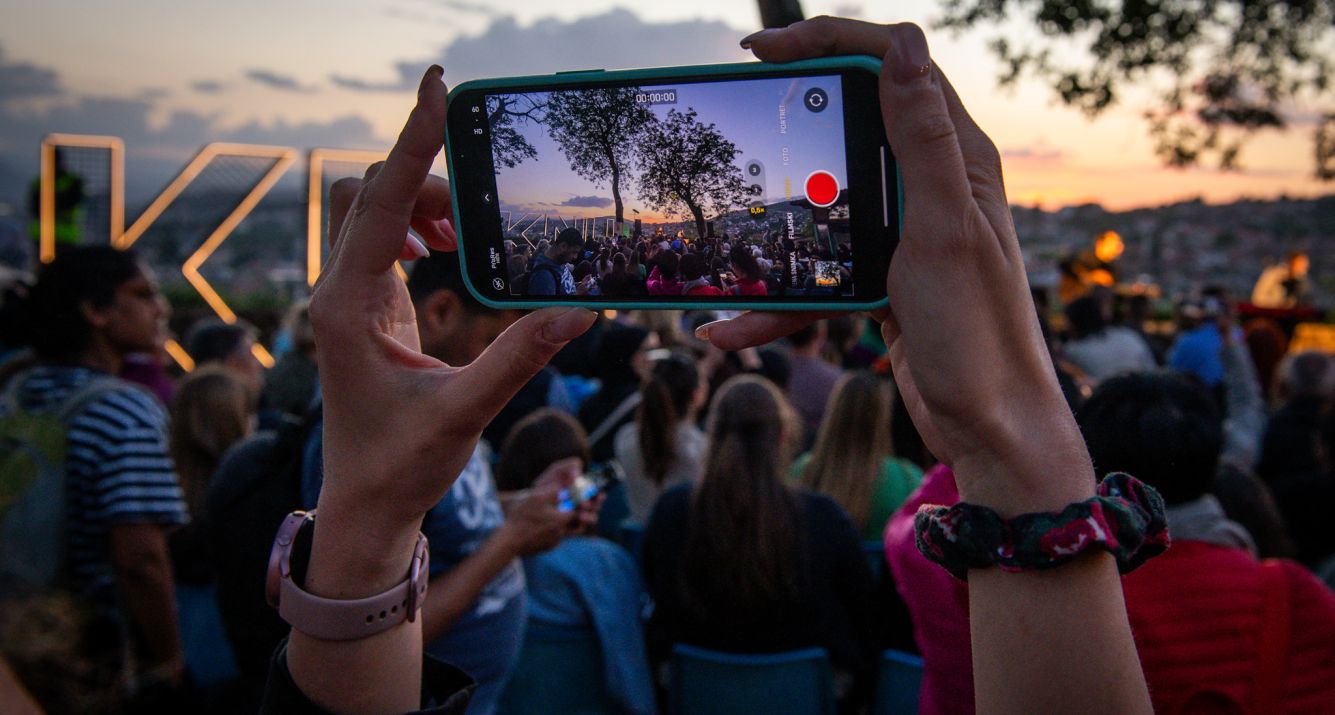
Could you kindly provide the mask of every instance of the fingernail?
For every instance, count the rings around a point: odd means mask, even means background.
[[[438,82],[443,75],[443,69],[439,65],[433,64],[428,68],[419,85],[419,95],[428,87],[431,82]]]
[[[885,59],[891,64],[891,76],[897,84],[909,84],[930,76],[931,70],[931,58],[925,36],[917,25],[909,23],[893,26],[893,41]]]
[[[764,29],[753,33],[741,39],[740,44],[741,48],[747,50],[751,49],[751,45],[755,40],[775,31],[771,27],[770,29]]]
[[[694,334],[697,339],[704,341],[708,341],[713,323],[709,323],[697,327]]]
[[[572,340],[585,332],[593,322],[596,316],[594,312],[581,308],[572,308],[554,318],[545,325],[543,332],[548,341],[562,343]]]
[[[425,244],[418,238],[411,234],[407,234],[405,244],[411,253],[417,258],[424,258],[429,255],[429,251]]]
[[[438,221],[438,225],[446,236],[453,240],[457,240],[457,234],[451,223],[448,219],[442,219]]]

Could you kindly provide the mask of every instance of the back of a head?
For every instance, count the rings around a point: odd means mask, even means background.
[[[730,252],[730,260],[742,277],[753,280],[761,278],[763,274],[758,262],[753,254],[748,250],[743,247]]]
[[[1223,443],[1222,419],[1214,399],[1200,386],[1181,376],[1165,372],[1124,375],[1110,379],[1101,384],[1080,409],[1078,420],[1097,473],[1125,472],[1158,489],[1169,506],[1190,501],[1210,492],[1217,470]]]
[[[467,289],[461,271],[458,257],[455,253],[436,252],[425,258],[415,261],[407,283],[410,297],[414,304],[419,304],[430,296],[441,290],[447,290],[454,294],[463,308],[472,314],[489,310],[475,298]]]
[[[691,253],[682,257],[680,261],[680,270],[683,280],[688,281],[692,281],[697,280],[703,277],[707,271],[706,265],[703,257],[693,253]]]
[[[294,350],[300,353],[308,354],[315,349],[315,343],[314,332],[310,320],[308,298],[294,304],[285,315],[283,320],[282,325],[291,338]]]
[[[197,368],[179,383],[171,404],[169,449],[191,513],[197,516],[202,505],[205,488],[225,452],[249,433],[255,409],[255,397],[246,383],[229,369],[217,364]]]
[[[708,421],[710,442],[703,479],[694,491],[690,511],[690,527],[682,559],[682,594],[689,608],[750,620],[771,617],[792,601],[797,591],[800,507],[795,493],[785,484],[783,474],[790,453],[784,446],[798,433],[792,411],[778,389],[762,377],[743,375],[728,379],[716,393]]]
[[[495,476],[498,489],[505,491],[527,489],[554,462],[571,457],[579,457],[587,467],[591,458],[586,432],[577,420],[567,413],[549,408],[543,408],[532,413],[514,425],[503,443]]]
[[[1281,391],[1286,400],[1302,397],[1314,397],[1325,398],[1330,397],[1335,386],[1335,368],[1329,355],[1316,351],[1306,351],[1286,357],[1280,368]]]
[[[1076,300],[1066,306],[1065,312],[1077,339],[1083,338],[1098,334],[1105,328],[1105,323],[1102,310],[1097,299],[1091,296],[1087,296]]]
[[[257,332],[251,325],[243,321],[229,324],[217,319],[208,319],[193,326],[187,334],[185,340],[185,348],[198,365],[204,365],[223,362],[243,348],[246,343],[254,340]]]
[[[688,416],[692,400],[700,383],[699,373],[693,360],[681,354],[673,354],[654,362],[649,379],[641,389],[642,399],[637,411],[639,447],[646,472],[652,481],[661,485],[675,460],[677,424]]]
[[[639,326],[613,323],[599,337],[596,351],[597,359],[596,372],[604,379],[621,379],[638,380],[633,369],[632,359],[650,335],[649,331]]]
[[[891,455],[890,442],[891,398],[889,387],[873,373],[859,371],[843,375],[831,393],[811,457],[803,471],[802,482],[804,487],[827,494],[842,506],[859,529],[866,525],[878,476],[884,459]]]
[[[102,245],[73,247],[61,250],[55,259],[41,269],[24,309],[27,314],[22,342],[29,342],[41,359],[52,361],[61,361],[73,358],[88,348],[93,338],[93,328],[83,313],[82,306],[87,304],[95,308],[105,308],[114,303],[117,289],[123,284],[139,276],[141,269],[136,254]]]
[[[811,344],[824,337],[822,327],[818,321],[802,328],[786,337],[789,343],[794,349],[801,349],[811,345]]]
[[[656,255],[654,260],[659,270],[661,276],[666,279],[670,279],[677,276],[679,268],[679,257],[675,252],[668,250],[663,250]]]

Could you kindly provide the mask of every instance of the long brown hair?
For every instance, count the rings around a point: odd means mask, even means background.
[[[699,373],[693,361],[682,355],[673,354],[654,363],[650,377],[641,390],[642,397],[637,412],[639,450],[646,474],[654,484],[661,486],[676,459],[677,439],[677,425],[687,414],[699,383]]]
[[[773,616],[798,597],[801,541],[799,535],[800,501],[782,477],[789,451],[784,447],[797,433],[794,413],[773,383],[757,376],[743,375],[729,379],[718,390],[709,419],[710,446],[702,481],[693,490],[688,529],[682,560],[681,590],[686,607],[698,613],[725,611],[729,617],[754,621]]]
[[[828,495],[843,507],[860,531],[865,525],[870,512],[877,477],[886,458],[892,455],[890,439],[891,395],[889,386],[870,372],[859,371],[845,374],[837,383],[827,403],[825,415],[809,459],[800,477],[803,487]]]
[[[180,383],[172,402],[169,442],[169,450],[180,480],[186,503],[192,515],[199,516],[208,483],[226,450],[249,434],[252,428],[251,419],[255,411],[256,397],[247,385],[229,369],[217,364],[196,369]]]

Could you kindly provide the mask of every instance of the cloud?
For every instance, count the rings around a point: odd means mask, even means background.
[[[407,85],[401,80],[395,81],[379,82],[364,80],[343,75],[334,74],[330,76],[330,82],[337,87],[356,91],[377,92],[401,92],[410,89],[412,85]]]
[[[612,198],[595,196],[575,196],[560,203],[561,206],[588,208],[603,208],[612,206],[614,202]]]
[[[751,58],[737,46],[737,41],[745,32],[720,21],[694,20],[664,23],[645,21],[626,9],[614,9],[601,14],[568,21],[549,17],[523,26],[513,16],[496,17],[480,34],[458,37],[430,56],[396,62],[399,82],[375,82],[340,76],[334,83],[346,89],[366,91],[408,91],[415,87],[427,66],[436,62],[445,68],[446,80],[451,86],[470,79],[511,75],[548,74],[558,71],[600,68],[644,67],[741,61]]]
[[[245,77],[253,81],[276,90],[303,93],[315,92],[315,88],[302,85],[293,77],[262,69],[251,69],[245,72]]]
[[[1066,156],[1066,151],[1047,145],[1043,140],[1033,145],[1007,148],[999,151],[1003,160],[1022,162],[1053,164],[1062,162]]]
[[[475,13],[493,17],[500,14],[497,10],[483,3],[473,2],[468,2],[464,0],[436,0],[436,4],[446,9],[455,11]]]
[[[0,104],[23,99],[58,96],[65,93],[56,73],[52,70],[25,63],[11,63],[6,60],[2,47],[0,47]]]
[[[214,80],[199,80],[191,83],[191,89],[202,94],[216,94],[226,89],[227,85],[222,82]]]

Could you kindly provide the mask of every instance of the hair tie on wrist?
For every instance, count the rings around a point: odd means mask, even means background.
[[[1098,496],[1066,506],[1061,512],[1026,514],[1007,520],[988,507],[962,503],[950,507],[922,505],[915,516],[916,545],[922,554],[961,580],[967,580],[968,569],[996,567],[1012,572],[1047,569],[1063,565],[1090,550],[1104,550],[1115,556],[1120,573],[1128,573],[1168,548],[1170,542],[1163,499],[1155,489],[1124,473],[1110,473],[1098,486]]]

